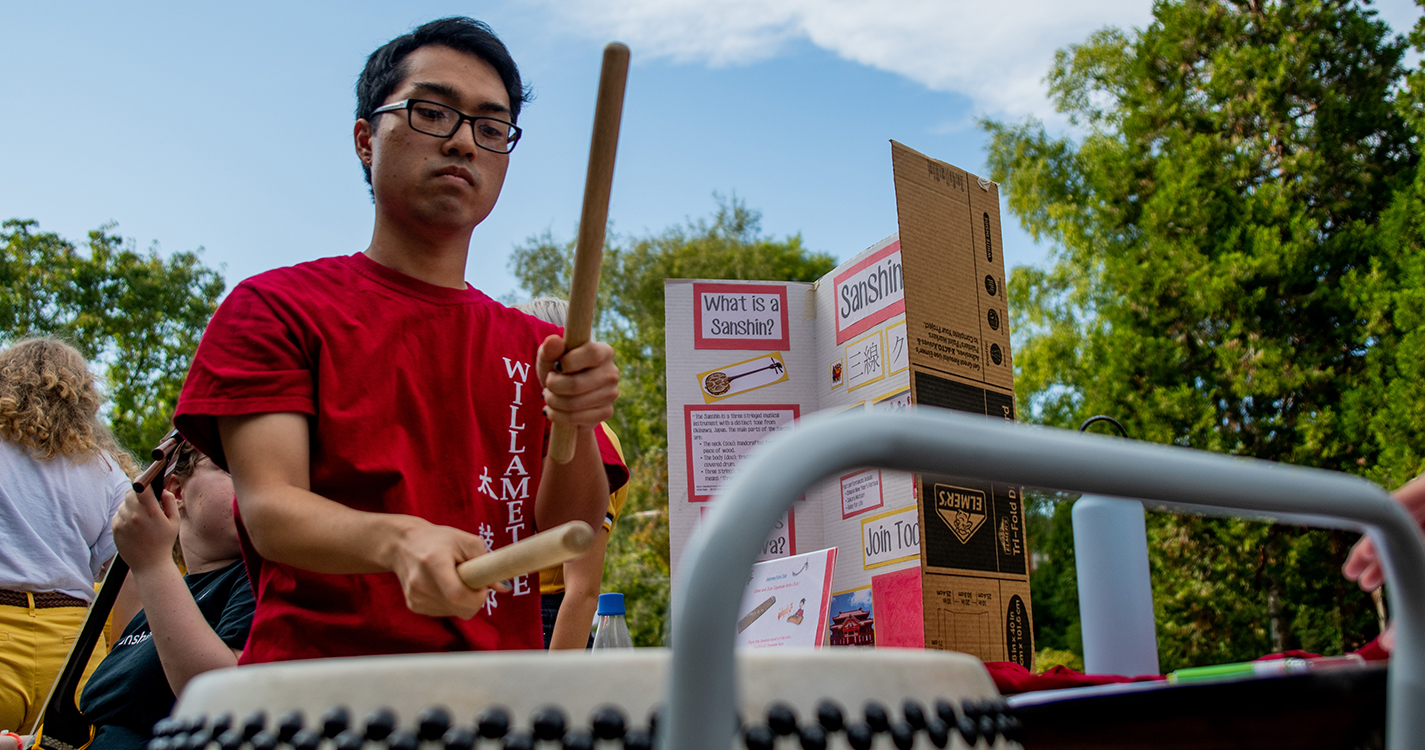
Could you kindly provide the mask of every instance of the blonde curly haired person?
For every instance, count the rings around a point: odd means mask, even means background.
[[[94,582],[100,580],[115,552],[110,521],[124,499],[132,463],[98,416],[103,396],[83,356],[71,346],[52,338],[31,338],[0,351],[0,515],[0,677],[0,730],[29,732],[43,709],[43,703],[95,596]],[[108,651],[101,642],[87,665],[85,680]]]

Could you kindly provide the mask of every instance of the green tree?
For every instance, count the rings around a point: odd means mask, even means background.
[[[1382,221],[1396,194],[1415,175],[1416,145],[1396,100],[1405,45],[1358,3],[1346,0],[1180,0],[1155,3],[1153,21],[1143,30],[1106,29],[1059,53],[1047,80],[1056,106],[1084,135],[1079,139],[1052,137],[1039,122],[987,123],[992,177],[1005,183],[1011,209],[1034,237],[1054,245],[1052,268],[1016,268],[1010,284],[1021,414],[1063,428],[1097,412],[1115,415],[1136,438],[1358,473],[1394,459],[1384,436],[1401,434],[1401,414],[1381,415],[1382,385],[1400,361],[1384,362],[1406,325],[1380,279],[1398,278],[1406,262]],[[1339,578],[1339,565],[1351,540],[1338,533],[1152,514],[1149,527],[1163,668],[1244,658],[1284,647],[1331,651],[1358,646],[1375,632],[1370,601]],[[1420,384],[1394,381],[1407,402],[1419,403]],[[1421,446],[1417,434],[1399,462],[1413,461]]]
[[[1034,646],[1036,650],[1035,669],[1041,671],[1064,660],[1053,655],[1068,652],[1079,655],[1078,669],[1082,668],[1082,643],[1078,613],[1078,590],[1070,512],[1073,504],[1053,493],[1031,491],[1026,493],[1026,533],[1034,563],[1031,579],[1031,598],[1035,631]]]
[[[836,262],[830,255],[808,252],[797,235],[777,241],[761,235],[760,215],[735,199],[720,200],[712,220],[700,219],[646,237],[620,238],[611,233],[602,268],[595,337],[612,345],[621,373],[620,396],[612,426],[622,439],[632,476],[623,518],[609,540],[604,589],[624,592],[628,601],[630,630],[637,645],[660,645],[665,637],[669,571],[665,362],[664,281],[670,278],[813,281],[833,268]],[[559,241],[547,232],[516,248],[509,265],[528,294],[567,297],[572,268],[574,243]]]
[[[154,248],[143,254],[128,246],[108,225],[90,233],[84,251],[54,233],[42,232],[34,220],[9,220],[0,225],[0,344],[40,334],[56,335],[74,344],[91,362],[103,368],[110,404],[107,416],[120,445],[143,454],[166,433],[189,360],[226,284],[219,272],[204,265],[196,252],[176,252],[165,260]]]
[[[1367,351],[1367,370],[1363,386],[1348,394],[1343,409],[1349,416],[1345,421],[1354,440],[1380,446],[1376,462],[1363,466],[1364,473],[1388,487],[1398,486],[1419,473],[1425,463],[1425,396],[1418,384],[1425,382],[1425,171],[1417,169],[1412,182],[1398,192],[1381,219],[1385,251],[1368,272],[1357,275],[1352,291],[1360,301],[1374,345]],[[1414,133],[1417,146],[1425,136],[1425,66],[1410,71],[1396,105]],[[1409,39],[1418,53],[1425,53],[1425,17],[1418,20]]]

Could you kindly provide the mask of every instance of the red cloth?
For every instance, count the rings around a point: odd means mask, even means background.
[[[240,283],[220,306],[202,338],[179,401],[174,421],[185,437],[222,467],[227,463],[216,429],[216,416],[297,411],[311,416],[311,490],[358,510],[407,514],[482,535],[494,549],[533,533],[533,514],[547,424],[534,364],[537,345],[558,328],[493,301],[473,288],[447,289],[412,279],[358,254],[270,271]],[[542,647],[538,574],[524,576],[473,619],[435,618],[410,612],[395,574],[323,575],[268,561],[255,553],[238,519],[258,604],[243,663],[348,655]],[[597,432],[613,490],[627,481],[627,470],[601,430]]]
[[[1391,653],[1381,646],[1382,635],[1378,637],[1353,653],[1359,655],[1364,659],[1368,661],[1388,661]]]
[[[985,662],[986,666],[1000,693],[1006,695],[1044,690],[1082,687],[1102,684],[1164,680],[1162,675],[1146,675],[1134,677],[1114,675],[1087,675],[1060,664],[1041,673],[1033,673],[1016,662]]]
[[[1366,661],[1388,661],[1391,653],[1381,646],[1381,635],[1376,638],[1361,648],[1351,653],[1360,657]],[[1265,655],[1253,661],[1265,661],[1289,658],[1311,659],[1322,658],[1322,655],[1300,650],[1289,650],[1284,652]]]
[[[1251,661],[1266,661],[1279,660],[1291,658],[1296,659],[1308,659],[1321,658],[1322,655],[1297,649],[1293,649],[1282,652],[1264,655]]]
[[[985,662],[986,666],[1000,693],[1006,695],[1045,690],[1072,688],[1115,683],[1157,681],[1167,679],[1162,675],[1142,675],[1133,677],[1117,675],[1095,675],[1085,674],[1061,665],[1053,667],[1041,673],[1033,673],[1017,663],[1011,662]],[[1388,660],[1390,654],[1380,646],[1379,637],[1353,653],[1368,661]],[[1321,655],[1299,650],[1290,650],[1285,652],[1265,655],[1253,661],[1260,661],[1289,658],[1320,659]]]

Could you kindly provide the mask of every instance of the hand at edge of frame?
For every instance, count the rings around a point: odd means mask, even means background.
[[[1364,536],[1352,548],[1343,567],[1343,573],[1348,579],[1356,582],[1364,591],[1374,591],[1384,583],[1384,572],[1380,565],[1379,554],[1373,543],[1368,536]],[[1392,493],[1393,497],[1402,505],[1420,527],[1425,531],[1425,474],[1406,483]]]

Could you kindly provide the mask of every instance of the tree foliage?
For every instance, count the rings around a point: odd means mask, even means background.
[[[1410,184],[1397,192],[1381,219],[1381,231],[1386,243],[1384,255],[1373,263],[1369,273],[1361,274],[1351,289],[1364,312],[1372,345],[1366,354],[1367,366],[1361,387],[1346,395],[1345,405],[1357,418],[1349,423],[1352,438],[1377,446],[1376,462],[1363,466],[1362,472],[1386,486],[1396,487],[1420,472],[1425,460],[1425,393],[1418,384],[1425,383],[1425,171],[1417,169]],[[1425,136],[1425,66],[1409,71],[1395,106],[1410,125],[1417,148]],[[1417,53],[1425,53],[1425,18],[1421,18],[1410,35],[1410,41]]]
[[[602,268],[595,337],[612,345],[621,373],[620,396],[612,426],[622,439],[631,470],[630,491],[621,520],[612,535],[606,560],[604,590],[622,591],[628,601],[630,630],[637,645],[659,645],[664,642],[669,572],[665,361],[664,280],[672,278],[815,280],[836,266],[833,257],[805,250],[798,235],[776,240],[762,236],[759,214],[735,199],[721,200],[711,220],[699,219],[645,237],[621,238],[611,233]],[[559,241],[548,231],[516,248],[509,264],[524,289],[533,296],[567,297],[575,243]]]
[[[1078,610],[1078,591],[1072,527],[1070,515],[1071,503],[1053,493],[1031,491],[1026,493],[1026,533],[1034,565],[1030,580],[1035,634],[1034,645],[1036,649],[1035,669],[1042,672],[1055,664],[1068,663],[1061,655],[1066,652],[1079,655],[1077,668],[1082,669],[1082,643]]]
[[[176,252],[165,260],[154,248],[143,254],[128,246],[108,225],[90,233],[83,251],[56,234],[41,231],[33,220],[8,220],[0,227],[0,344],[40,334],[55,335],[75,345],[104,375],[110,405],[107,417],[121,447],[145,453],[166,433],[189,360],[226,284],[219,272],[204,265],[196,252]]]
[[[1051,136],[1040,122],[988,123],[992,177],[1005,183],[1011,209],[1030,233],[1055,247],[1051,268],[1016,268],[1010,283],[1021,413],[1048,424],[1070,427],[1091,414],[1111,413],[1139,439],[1358,473],[1393,483],[1422,469],[1420,350],[1420,189],[1416,180],[1419,72],[1402,96],[1404,42],[1357,2],[1345,0],[1175,0],[1155,3],[1153,23],[1132,33],[1108,28],[1059,53],[1047,78],[1054,103],[1083,134],[1077,139]],[[1340,579],[1339,568],[1350,540],[1337,533],[1155,514],[1149,519],[1160,649],[1164,668],[1247,658],[1286,647],[1336,651],[1361,645],[1377,627],[1369,600]],[[1076,609],[1044,642],[1076,648]]]

